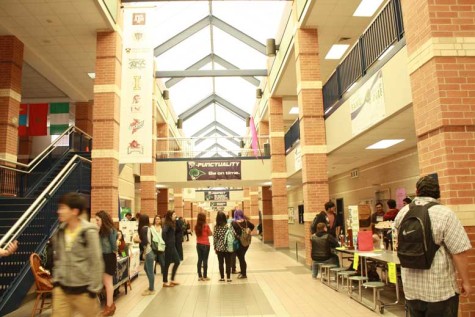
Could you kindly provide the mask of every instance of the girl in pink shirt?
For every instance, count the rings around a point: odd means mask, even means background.
[[[199,281],[206,281],[210,279],[207,276],[208,262],[208,258],[210,250],[210,246],[209,237],[213,234],[210,228],[206,222],[206,213],[199,213],[197,217],[197,222],[195,226],[195,230],[197,241],[197,245],[196,247],[198,255],[197,270],[199,278]],[[203,275],[202,272],[202,266],[203,268]]]

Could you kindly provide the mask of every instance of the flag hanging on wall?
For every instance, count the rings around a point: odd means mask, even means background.
[[[50,103],[50,135],[59,135],[68,129],[69,125],[70,110],[69,103]]]
[[[28,129],[28,136],[42,136],[47,135],[47,124],[48,108],[48,104],[29,104]]]
[[[257,133],[256,128],[253,117],[250,117],[250,125],[252,142],[251,143],[251,147],[253,150],[255,156],[258,157],[259,153],[259,149]]]
[[[27,132],[28,126],[27,128],[28,116],[28,105],[26,104],[20,104],[19,118],[18,125],[18,135],[22,137],[28,135],[28,130]]]

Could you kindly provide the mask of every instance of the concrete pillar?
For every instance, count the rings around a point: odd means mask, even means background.
[[[269,118],[270,136],[271,160],[272,199],[272,214],[273,232],[274,236],[273,241],[276,248],[289,246],[287,200],[286,177],[287,179],[286,168],[286,157],[285,152],[283,110],[282,98],[276,98],[274,97],[269,99],[269,110],[270,114]]]
[[[169,208],[168,207],[168,201],[169,193],[167,188],[160,188],[158,192],[157,193],[157,214],[163,217],[164,217]]]
[[[98,32],[97,37],[96,60],[96,77],[94,83],[93,131],[94,139],[94,146],[92,152],[91,208],[91,215],[93,218],[99,210],[104,210],[108,212],[113,216],[117,214],[118,200],[119,144],[120,89],[122,40],[119,32]]]
[[[257,226],[259,223],[259,188],[257,187],[251,187],[249,188],[250,200],[250,214],[252,215],[253,223]],[[252,233],[257,234],[257,229]]]
[[[183,192],[182,188],[174,188],[174,210],[176,214],[177,217],[183,217]]]
[[[456,4],[454,0],[436,5],[430,0],[402,0],[402,6],[409,63],[409,70],[412,90],[415,127],[418,140],[417,144],[420,170],[421,176],[437,172],[441,190],[441,202],[455,211],[469,235],[472,245],[475,245],[475,161],[475,55],[472,47],[475,42],[475,34],[473,12],[473,2]],[[459,316],[475,315],[475,297],[460,298]],[[475,276],[475,257],[468,257],[469,276]]]
[[[243,196],[242,209],[245,215],[250,219],[252,219],[252,216],[250,210],[250,194],[249,187],[244,187],[243,190]],[[255,221],[250,221],[253,222]]]
[[[322,208],[329,199],[329,189],[328,185],[326,143],[322,90],[322,83],[320,74],[318,33],[316,29],[297,29],[295,37],[295,56],[300,127],[300,139],[302,158],[302,178],[305,212],[304,216],[306,259],[307,264],[311,264],[310,225],[315,215],[311,211]]]
[[[140,168],[141,196],[141,213],[148,214],[152,219],[157,213],[157,195],[158,195],[156,186],[157,182],[155,172],[156,174],[156,160],[155,156],[157,143],[153,141],[152,146],[152,155],[151,159],[152,163],[146,163],[140,164]],[[156,140],[157,131],[157,127],[155,115],[156,111],[153,111],[152,137]]]
[[[274,242],[274,234],[272,217],[273,211],[271,186],[263,186],[261,194],[262,203],[263,223],[263,241],[266,243],[270,243]]]
[[[93,101],[88,101],[90,102],[78,102],[76,103],[75,126],[88,134],[92,136],[93,130]]]
[[[191,223],[192,211],[192,203],[189,201],[184,201],[183,212],[183,217],[188,221]]]

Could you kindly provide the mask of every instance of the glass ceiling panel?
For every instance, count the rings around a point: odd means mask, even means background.
[[[239,146],[233,143],[228,139],[225,138],[218,134],[215,134],[215,137],[212,136],[208,137],[203,141],[195,145],[195,152],[198,151],[203,151],[211,146],[216,143],[222,146],[227,149],[235,151],[237,151],[241,148]]]
[[[215,16],[264,44],[268,38],[276,38],[278,28],[283,18],[283,13],[288,11],[291,7],[292,1],[213,1],[213,13]]]
[[[255,103],[256,99],[255,95],[256,87],[242,78],[240,77],[221,77],[215,79],[215,84],[216,94],[221,97],[225,99],[239,108],[245,111],[249,114],[251,113]]]
[[[196,114],[188,119],[183,123],[183,130],[186,135],[190,137],[210,123],[214,121],[215,115],[214,109],[214,105],[210,104],[210,105],[206,107]]]
[[[266,63],[267,57],[253,48],[215,27],[213,27],[213,33],[215,53],[234,65],[242,69],[266,69]]]
[[[204,99],[211,95],[213,90],[212,79],[210,78],[186,78],[181,81],[175,85],[170,88],[170,100],[171,100],[176,114],[179,115]]]
[[[177,34],[203,18],[209,15],[209,6],[207,1],[190,1],[186,2],[180,1],[172,1],[168,2],[159,2],[155,3],[156,7],[155,12],[157,31],[155,37],[156,42],[155,45],[158,46]]]
[[[216,108],[216,120],[224,125],[228,128],[236,132],[236,135],[244,135],[246,131],[245,122],[244,120],[225,109],[220,106],[219,106],[217,107]]]
[[[162,71],[167,70],[184,70],[201,59],[210,54],[210,28],[208,26],[183,41],[156,58],[158,70]]]

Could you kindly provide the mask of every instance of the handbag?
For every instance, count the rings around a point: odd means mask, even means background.
[[[250,233],[251,232],[247,225],[247,221],[245,220],[244,219],[245,227],[246,228],[241,228],[242,230],[242,232],[239,238],[241,245],[245,247],[249,246],[251,242],[252,237]]]

